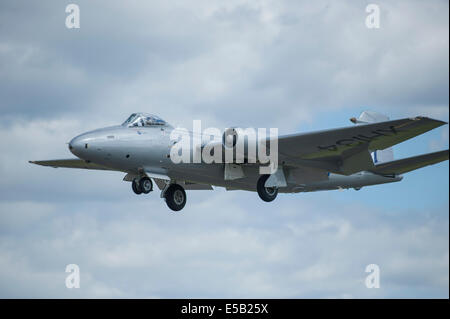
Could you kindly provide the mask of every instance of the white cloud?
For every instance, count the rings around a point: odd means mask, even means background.
[[[76,263],[80,266],[82,287],[75,296],[98,297],[198,297],[215,296],[238,297],[341,297],[350,293],[353,297],[393,296],[397,288],[401,290],[400,296],[409,296],[407,291],[412,284],[422,291],[425,296],[444,296],[448,291],[448,230],[445,213],[434,217],[417,216],[398,225],[393,217],[380,216],[381,211],[347,206],[336,216],[328,207],[335,204],[302,199],[302,207],[295,209],[290,202],[282,200],[276,210],[262,206],[255,210],[246,205],[254,196],[251,192],[244,196],[222,191],[213,195],[227,201],[227,206],[216,206],[214,210],[198,210],[195,204],[185,210],[182,215],[168,213],[155,205],[155,198],[139,203],[121,201],[89,203],[90,210],[78,209],[69,204],[53,204],[52,215],[40,216],[24,229],[19,237],[2,232],[0,251],[2,263],[0,278],[3,296],[14,295],[25,297],[44,295],[57,297],[74,295],[64,287],[65,264]],[[382,288],[377,293],[364,287],[365,265],[376,262],[381,268]],[[13,213],[22,215],[27,206],[18,206]],[[14,223],[2,220],[3,227],[16,228]],[[191,192],[192,201],[201,196]]]

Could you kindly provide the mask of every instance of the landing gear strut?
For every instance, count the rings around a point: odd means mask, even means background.
[[[153,189],[153,184],[150,178],[146,177],[142,177],[141,179],[137,180],[136,179],[132,181],[132,189],[135,194],[139,194],[138,195],[143,193],[146,194],[150,193]]]
[[[163,195],[166,201],[167,206],[172,210],[175,211],[179,211],[185,206],[186,202],[186,194],[184,188],[177,184],[172,184],[165,190],[164,195]]]
[[[270,176],[271,175],[262,175],[259,179],[257,183],[257,191],[259,196],[262,200],[266,202],[270,202],[274,200],[277,196],[278,192],[278,188],[276,187],[265,187],[265,183]]]

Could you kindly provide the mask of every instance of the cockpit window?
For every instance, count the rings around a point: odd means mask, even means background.
[[[166,122],[157,116],[151,114],[141,113],[134,113],[130,115],[130,117],[121,125],[131,127],[145,127],[162,125],[166,125]]]
[[[136,116],[136,113],[132,113],[134,114],[131,114],[128,118],[122,125],[126,125],[133,121],[133,120]]]

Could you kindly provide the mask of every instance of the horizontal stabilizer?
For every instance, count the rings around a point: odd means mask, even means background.
[[[59,159],[61,160],[57,160],[35,161],[29,161],[29,164],[30,163],[43,166],[47,166],[56,168],[60,167],[65,168],[74,168],[85,169],[108,170],[113,170],[113,169],[100,165],[84,161],[85,160],[77,159]]]
[[[441,162],[449,159],[449,150],[443,150],[445,151],[440,151],[398,160],[383,163],[377,165],[372,169],[370,171],[377,174],[384,175],[403,174],[423,167]]]

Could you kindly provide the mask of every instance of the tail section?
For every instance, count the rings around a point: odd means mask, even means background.
[[[382,175],[397,175],[409,172],[426,166],[435,164],[449,159],[449,150],[445,150],[436,152],[402,159],[394,161],[387,163],[377,164],[371,171],[374,173]]]
[[[361,113],[358,119],[354,118],[350,119],[355,125],[362,124],[367,124],[380,122],[389,121],[389,117],[385,115],[375,112],[369,111],[365,111]],[[389,162],[394,160],[394,155],[392,147],[382,150],[378,150],[371,153],[374,164],[377,164],[385,162]]]

